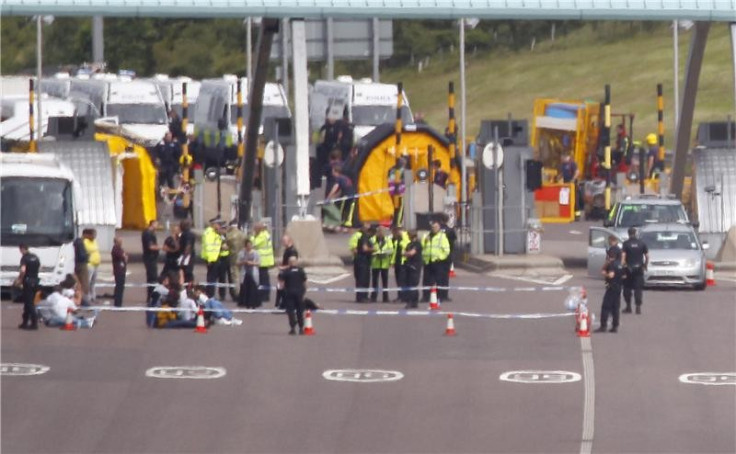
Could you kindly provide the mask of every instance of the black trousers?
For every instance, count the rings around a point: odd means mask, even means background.
[[[609,288],[606,289],[603,300],[601,311],[601,327],[606,327],[608,322],[609,314],[612,318],[612,327],[615,328],[619,326],[620,306],[621,288]]]
[[[34,301],[35,295],[38,289],[38,285],[32,282],[24,282],[22,292],[23,307],[22,320],[22,324],[29,327],[29,321],[31,327],[36,327],[38,323],[38,318]]]
[[[126,278],[126,269],[122,269],[124,270],[114,273],[115,284],[114,293],[114,307],[121,307],[123,302],[124,289]]]
[[[449,287],[449,274],[451,266],[451,261],[449,258],[443,261],[437,263],[439,264],[438,268],[437,285],[440,287]],[[438,289],[438,298],[443,302],[447,300],[449,296],[449,289]]]
[[[440,276],[443,269],[442,262],[432,262],[434,263],[424,264],[424,270],[422,284],[426,287],[430,287],[434,285],[440,285],[441,280]],[[422,293],[422,302],[429,302],[430,296],[430,289],[425,289]],[[438,297],[440,297],[439,290],[438,291]]]
[[[632,290],[634,295],[635,305],[638,307],[642,306],[643,300],[644,273],[642,267],[635,270],[630,270],[627,278],[624,282],[623,296],[627,308],[631,309],[631,304]]]
[[[383,269],[371,268],[372,280],[372,284],[373,290],[371,293],[371,301],[375,302],[377,300],[379,288],[379,277],[381,278],[383,291],[382,300],[384,302],[389,302],[389,296],[388,291],[384,290],[388,287],[388,269]]]
[[[270,290],[271,292],[270,283],[269,268],[265,267],[259,267],[259,285],[262,289],[259,289],[260,299],[261,302],[266,302],[270,301]]]
[[[147,291],[147,301],[150,301],[153,291],[153,287],[157,282],[158,276],[157,263],[156,259],[144,259],[144,264],[146,273]]]
[[[214,283],[218,282],[219,276],[219,261],[214,261],[212,262],[207,262],[207,267],[206,282],[207,280],[206,293],[209,298],[214,297],[215,293],[215,288]]]
[[[234,284],[232,274],[230,270],[229,261],[229,256],[219,257],[218,261],[217,282],[220,284]],[[232,289],[232,287],[226,287],[223,285],[218,288],[219,298],[220,296],[220,301],[224,301],[229,288],[232,301],[237,301],[235,297],[235,293]]]
[[[410,266],[406,265],[404,268],[406,278],[405,279],[405,285],[408,287],[416,287],[419,285],[420,279],[421,268],[414,268]],[[405,296],[407,304],[414,308],[418,307],[419,295],[419,291],[415,289],[405,291]]]
[[[395,278],[396,282],[396,286],[400,288],[407,286],[406,281],[406,274],[405,270],[406,266],[405,264],[399,264],[394,266]],[[399,301],[403,302],[407,302],[406,295],[404,290],[398,290],[398,297]]]
[[[356,288],[366,289],[370,287],[370,266],[368,262],[363,260],[359,260],[355,263],[356,281]],[[368,291],[358,291],[356,294],[356,302],[365,302],[368,298]]]
[[[303,315],[304,311],[304,299],[302,294],[298,294],[286,291],[284,291],[284,305],[288,318],[289,324],[292,329],[298,324],[300,328],[304,328],[304,319]]]

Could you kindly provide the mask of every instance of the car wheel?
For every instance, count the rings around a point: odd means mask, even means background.
[[[703,290],[706,288],[706,283],[704,282],[697,284],[694,285],[694,290],[702,291]]]

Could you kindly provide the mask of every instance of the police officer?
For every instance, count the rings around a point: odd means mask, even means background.
[[[290,235],[285,234],[282,238],[282,244],[284,248],[281,263],[278,268],[283,271],[289,267],[290,258],[295,256],[298,260],[299,255],[293,240]],[[279,282],[281,284],[277,290],[275,306],[280,309],[282,309],[284,305],[284,296],[283,283]]]
[[[240,274],[240,269],[237,264],[237,258],[240,252],[244,248],[245,242],[245,234],[238,228],[237,221],[233,220],[229,224],[227,232],[225,236],[225,241],[228,247],[229,253],[227,266],[229,267],[229,277],[232,284],[236,284],[230,288],[230,294],[234,301],[238,301],[239,295],[239,287],[242,281],[242,278]]]
[[[613,235],[609,235],[608,241],[609,247],[608,245],[607,253],[613,253],[617,261],[622,262],[622,250],[619,244],[619,240],[617,236]]]
[[[15,283],[16,286],[22,285],[22,293],[23,305],[22,322],[19,326],[19,329],[34,330],[38,330],[38,319],[36,309],[34,304],[34,300],[39,284],[39,276],[40,262],[38,256],[30,252],[28,246],[20,243],[19,248],[21,255],[19,275]]]
[[[218,277],[220,301],[225,301],[228,287],[226,286],[235,284],[230,267],[231,259],[231,251],[228,243],[226,240],[226,234],[224,222],[219,222],[219,231],[221,242],[217,268],[218,270]],[[233,301],[238,301],[236,297],[232,285],[229,290]]]
[[[154,291],[154,287],[158,281],[159,277],[157,269],[157,262],[160,248],[158,244],[155,231],[158,227],[157,220],[151,220],[147,228],[143,231],[141,236],[143,256],[143,260],[146,272],[147,292],[147,302],[149,302]],[[78,279],[83,282],[78,274]]]
[[[606,262],[600,273],[605,277],[606,285],[606,290],[602,302],[600,326],[595,332],[606,332],[609,314],[612,318],[612,326],[609,332],[616,333],[619,325],[619,317],[621,289],[623,270],[621,263],[617,258],[616,248],[609,248],[607,252],[607,257]]]
[[[357,258],[358,250],[358,244],[361,238],[365,234],[367,234],[369,226],[367,224],[363,224],[361,228],[352,234],[348,242],[348,247],[351,252],[353,260],[353,270],[355,285],[355,287],[358,287],[358,283],[359,265]],[[360,302],[357,299],[357,293],[356,296],[356,302]]]
[[[373,251],[372,237],[375,233],[375,227],[368,227],[358,240],[356,246],[355,263],[356,287],[360,289],[366,289],[370,286],[371,262]],[[356,302],[361,303],[368,300],[368,292],[366,290],[356,292]]]
[[[206,293],[209,298],[214,297],[215,291],[214,284],[218,281],[219,275],[219,259],[222,240],[219,231],[219,216],[209,220],[209,225],[202,234],[202,239],[201,258],[206,262],[207,270],[206,280],[207,282]]]
[[[391,264],[394,266],[396,285],[400,288],[407,286],[406,281],[406,274],[405,270],[406,258],[404,252],[410,241],[408,233],[400,227],[394,227],[393,231],[393,235],[391,239],[393,248],[393,254],[391,260]],[[407,302],[405,292],[399,289],[398,296],[394,301]]]
[[[416,288],[419,284],[422,267],[422,246],[419,240],[416,230],[411,230],[408,234],[409,241],[403,251],[403,256],[405,260],[403,267],[404,277],[404,285],[413,289],[405,291],[404,295],[407,309],[418,308],[419,293]]]
[[[261,302],[266,302],[270,300],[270,286],[269,269],[275,265],[274,252],[270,233],[267,230],[265,224],[259,222],[254,227],[254,234],[251,239],[254,248],[260,257],[259,273],[260,299]]]
[[[457,239],[457,235],[455,229],[449,226],[449,217],[446,213],[442,213],[439,218],[440,222],[440,228],[446,237],[449,245],[449,255],[441,262],[443,268],[440,270],[439,275],[440,280],[438,283],[439,286],[449,287],[449,275],[453,265],[453,256]],[[453,300],[449,297],[449,289],[438,290],[438,297],[444,302],[449,302]]]
[[[304,334],[304,321],[303,317],[304,307],[304,296],[306,292],[306,284],[307,278],[304,269],[298,266],[298,260],[296,256],[289,257],[289,265],[279,273],[278,277],[282,284],[283,288],[284,307],[285,307],[290,327],[289,335],[296,335],[295,327],[298,323],[300,336]]]
[[[371,302],[376,302],[378,297],[379,277],[382,282],[383,289],[382,301],[385,303],[389,302],[389,297],[387,289],[388,285],[388,273],[391,263],[391,259],[393,255],[393,244],[391,240],[386,237],[384,227],[379,227],[376,234],[372,239],[373,252],[371,262],[372,284],[373,290],[371,294]]]
[[[623,243],[622,254],[622,263],[626,270],[627,277],[624,283],[623,296],[627,307],[622,312],[627,313],[632,313],[631,302],[631,295],[633,289],[636,308],[636,314],[641,314],[642,297],[644,282],[644,274],[648,265],[649,257],[647,245],[637,237],[637,229],[631,226],[628,230],[629,239]]]
[[[444,281],[442,275],[445,269],[445,261],[449,255],[450,249],[449,241],[444,233],[438,220],[435,219],[431,221],[431,231],[423,238],[422,245],[422,256],[424,265],[423,286],[428,287],[436,285],[441,285]],[[430,289],[423,289],[422,302],[429,302],[430,294]]]

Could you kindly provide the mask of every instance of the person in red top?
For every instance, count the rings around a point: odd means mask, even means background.
[[[114,245],[111,252],[114,277],[115,281],[114,296],[114,307],[122,307],[124,289],[127,269],[128,257],[127,253],[123,249],[122,239],[119,237],[114,237]]]

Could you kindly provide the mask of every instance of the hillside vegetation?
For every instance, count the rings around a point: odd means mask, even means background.
[[[674,124],[673,95],[673,46],[671,29],[662,26],[646,32],[637,32],[629,37],[620,33],[608,40],[589,25],[563,38],[542,43],[524,50],[466,54],[467,116],[467,136],[472,139],[478,133],[481,119],[506,119],[509,113],[515,118],[531,120],[534,98],[551,98],[602,101],[605,83],[611,84],[613,113],[635,113],[634,134],[636,140],[642,139],[648,132],[656,132],[656,84],[663,83],[665,102],[665,146],[672,146]],[[419,73],[416,66],[385,70],[382,74],[382,82],[402,81],[414,112],[422,112],[429,123],[441,131],[447,123],[447,93],[449,81],[454,81],[457,99],[456,116],[460,116],[459,52],[431,57],[428,65]],[[734,117],[734,88],[730,38],[726,24],[713,24],[707,45],[697,97],[694,126],[703,121],[724,121],[729,114]],[[680,31],[680,91],[684,86],[684,75],[691,32]]]

